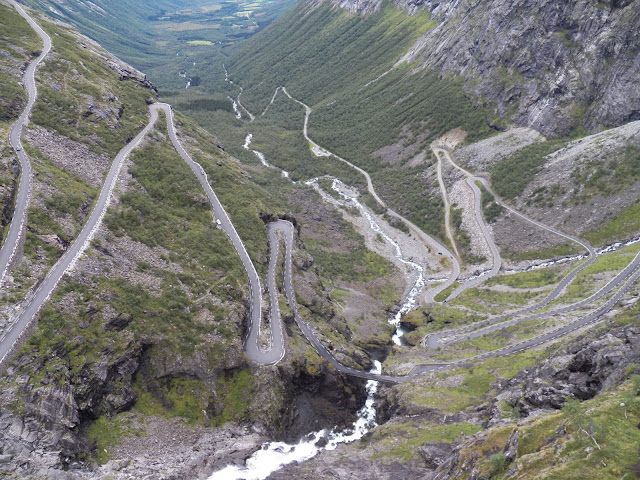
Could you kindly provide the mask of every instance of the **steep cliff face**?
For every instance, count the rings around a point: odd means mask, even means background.
[[[640,90],[636,87],[640,72],[640,37],[636,34],[640,29],[640,2],[628,0],[598,2],[587,0],[568,2],[559,1],[509,0],[478,1],[470,0],[432,1],[426,2],[401,0],[395,4],[410,14],[428,8],[439,26],[426,32],[400,61],[417,61],[420,68],[435,69],[441,76],[464,77],[466,91],[475,103],[493,107],[498,115],[518,124],[532,127],[549,136],[560,136],[581,125],[591,131],[619,125],[640,118]],[[352,12],[369,13],[380,8],[383,2],[356,2],[335,0],[335,4]]]

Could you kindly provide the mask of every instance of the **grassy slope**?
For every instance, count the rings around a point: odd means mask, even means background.
[[[470,139],[489,134],[483,110],[474,108],[464,96],[459,84],[451,80],[440,80],[431,72],[412,73],[408,66],[401,66],[367,88],[365,84],[391,67],[420,34],[436,25],[425,11],[408,18],[404,12],[386,4],[379,12],[366,16],[353,15],[323,5],[311,10],[303,2],[270,27],[247,41],[239,51],[233,53],[227,63],[231,78],[244,87],[243,102],[255,113],[263,110],[278,85],[285,85],[290,93],[315,108],[310,120],[310,136],[338,154],[366,168],[373,176],[377,189],[392,206],[432,233],[443,236],[442,201],[427,194],[424,182],[419,179],[425,167],[399,168],[390,167],[372,154],[380,148],[398,141],[404,126],[409,133],[405,140],[407,145],[418,141],[416,136],[421,135],[418,151],[428,147],[429,142],[449,129],[460,126],[470,131]]]
[[[96,241],[87,254],[103,264],[97,275],[79,265],[79,272],[65,279],[42,312],[37,330],[22,350],[19,358],[35,358],[33,365],[39,365],[34,382],[36,386],[64,383],[81,390],[86,379],[86,369],[98,364],[110,365],[126,355],[137,356],[142,348],[149,363],[174,370],[168,377],[143,369],[136,378],[134,386],[138,398],[137,409],[138,413],[180,417],[189,423],[202,422],[201,410],[207,409],[214,424],[245,418],[248,406],[234,399],[234,389],[241,388],[245,395],[251,389],[249,377],[241,371],[224,373],[226,366],[242,368],[242,329],[236,329],[229,319],[238,316],[238,303],[244,297],[245,281],[244,270],[224,233],[212,224],[209,205],[193,200],[202,197],[200,186],[195,177],[164,137],[156,133],[146,146],[132,155],[134,187],[123,195],[117,207],[110,207],[105,223],[111,232]],[[163,252],[164,268],[140,259],[134,271],[154,280],[147,284],[129,280],[136,273],[130,273],[124,278],[110,273],[111,254],[124,255],[114,243],[128,238]],[[89,433],[102,446],[113,426],[112,421],[102,417]],[[120,330],[106,327],[111,315],[129,319],[130,323]],[[186,371],[204,361],[209,378],[199,378]],[[213,396],[224,399],[224,406],[212,410]],[[115,412],[106,410],[93,411],[90,415],[111,415]],[[209,156],[208,163],[223,156]]]
[[[3,53],[0,57],[0,83],[3,87],[0,91],[0,124],[4,127],[4,123],[18,117],[26,103],[26,95],[23,88],[19,85],[22,73],[20,69],[41,46],[40,39],[13,7],[0,4],[0,49]],[[1,141],[5,141],[4,134]]]
[[[86,144],[94,153],[112,157],[141,129],[148,119],[147,100],[153,93],[131,81],[120,81],[118,74],[109,69],[106,61],[101,61],[95,53],[83,47],[86,42],[73,31],[41,20],[42,26],[52,38],[52,50],[37,71],[38,96],[28,128],[43,127],[53,133]],[[64,243],[71,242],[84,221],[88,210],[97,196],[97,190],[52,161],[44,154],[27,143],[24,148],[31,157],[36,181],[41,186],[34,188],[28,216],[26,239],[24,250],[25,259],[16,271],[15,281],[3,297],[1,302],[15,302],[45,273],[42,269],[53,265],[62,253],[60,249],[43,241],[42,236],[55,235]],[[25,21],[22,29],[9,30],[18,36],[16,44],[21,45],[27,25]],[[107,118],[100,118],[89,111],[94,107],[107,112]],[[117,113],[120,105],[125,105],[126,114],[121,116]],[[7,19],[14,18],[7,11]],[[117,98],[117,103],[109,99]]]
[[[42,45],[38,36],[12,6],[0,4],[0,65],[0,121],[0,203],[5,208],[11,209],[14,182],[16,178],[16,173],[13,167],[18,158],[8,144],[8,135],[10,127],[20,114],[26,105],[27,99],[26,93],[20,84],[24,66],[38,50]],[[2,218],[2,224],[3,230],[9,223],[9,218]],[[4,230],[0,237],[4,238]]]
[[[251,389],[241,350],[243,330],[243,302],[246,295],[246,275],[225,234],[212,225],[210,209],[195,177],[166,139],[156,132],[153,142],[131,155],[134,188],[123,195],[119,204],[108,211],[104,224],[113,230],[90,247],[86,262],[100,262],[97,269],[77,267],[73,275],[65,277],[49,302],[44,306],[35,332],[17,357],[18,371],[28,372],[32,380],[29,386],[44,395],[58,385],[70,385],[77,398],[83,398],[88,378],[98,365],[112,368],[128,356],[137,357],[143,350],[150,363],[186,365],[204,363],[211,373],[215,388],[205,388],[201,378],[196,381],[178,368],[173,377],[167,379],[141,374],[135,382],[135,390],[142,402],[141,411],[187,418],[188,422],[202,422],[201,410],[209,407],[211,392],[216,390],[218,401],[209,415],[214,425],[245,417],[247,409],[243,399]],[[39,96],[30,127],[43,126],[56,135],[83,143],[96,153],[110,159],[149,121],[146,101],[152,92],[131,81],[121,81],[100,56],[81,46],[86,41],[67,28],[40,21],[53,39],[53,49],[43,68],[38,71]],[[36,188],[29,217],[24,261],[14,273],[16,282],[3,298],[3,302],[22,302],[25,290],[63,253],[40,239],[44,234],[55,234],[70,242],[62,222],[79,229],[86,217],[81,209],[90,207],[98,192],[55,163],[43,153],[27,145],[41,190]],[[193,156],[201,162],[243,236],[250,239],[248,247],[254,257],[261,257],[265,242],[264,228],[257,211],[277,212],[280,200],[245,178],[240,167],[217,148],[210,135],[178,115],[179,126],[190,134],[185,140],[194,149]],[[124,260],[113,261],[113,254],[126,256],[128,252],[117,246],[134,240],[161,253],[159,267],[140,258],[131,269]],[[88,419],[102,418],[90,435],[100,445],[112,433],[107,416],[119,411],[107,402],[95,410],[84,412]],[[107,119],[84,113],[92,106],[108,111]],[[123,328],[109,328],[107,322],[120,317],[130,322]],[[121,378],[108,387],[118,392],[127,388],[125,379]],[[239,368],[216,377],[215,373],[228,367]],[[122,103],[125,114],[120,119],[116,111]],[[167,132],[159,122],[157,130]]]
[[[519,442],[514,462],[517,466],[517,473],[509,478],[526,479],[540,478],[549,479],[604,478],[631,480],[637,478],[632,469],[636,470],[639,459],[637,445],[640,440],[640,433],[636,425],[640,412],[639,390],[640,376],[635,375],[618,387],[582,403],[577,400],[567,402],[564,408],[559,412],[493,428],[482,435],[481,440],[460,452],[460,463],[474,457],[474,466],[483,479],[501,479],[510,465],[500,453],[508,436],[517,428],[519,432]]]

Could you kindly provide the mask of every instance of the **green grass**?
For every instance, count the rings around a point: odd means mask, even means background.
[[[594,245],[602,245],[617,239],[624,239],[640,231],[640,202],[636,202],[623,209],[609,222],[603,226],[597,228],[584,233],[583,237]]]
[[[72,24],[83,33],[96,40],[114,54],[148,74],[152,82],[160,88],[175,92],[180,97],[194,90],[204,91],[210,82],[206,80],[199,86],[185,90],[186,79],[179,77],[177,72],[184,71],[191,78],[198,76],[204,79],[211,77],[211,71],[217,72],[224,60],[223,48],[253,35],[255,31],[248,28],[252,22],[236,14],[244,9],[241,0],[221,2],[217,10],[201,10],[200,6],[211,6],[211,0],[160,0],[152,2],[141,2],[134,0],[120,0],[116,2],[101,0],[93,2],[107,13],[102,13],[91,8],[73,6],[52,0],[26,0],[25,3],[63,22]],[[280,0],[273,2],[262,2],[254,10],[252,16],[260,13],[259,22],[262,29],[287,10],[292,4],[291,0]],[[214,25],[218,28],[207,28]]]
[[[565,139],[555,139],[549,141],[532,144],[523,148],[514,154],[499,161],[493,166],[490,172],[492,181],[492,186],[495,192],[502,197],[509,199],[515,198],[521,195],[529,184],[540,170],[546,161],[545,156],[561,148],[569,141]]]
[[[311,178],[328,175],[340,178],[348,184],[357,185],[364,191],[365,179],[352,168],[332,157],[316,157],[312,152],[302,133],[304,117],[304,108],[290,99],[280,91],[278,95],[264,117],[257,117],[252,124],[253,137],[251,147],[263,153],[270,163],[289,172],[292,181],[305,181]],[[328,189],[329,194],[334,191]]]
[[[101,465],[107,463],[110,458],[110,452],[111,448],[119,445],[125,436],[140,436],[144,433],[142,430],[132,428],[132,421],[124,415],[118,415],[111,418],[104,416],[99,417],[96,421],[92,423],[88,430],[88,438],[95,446],[95,453],[96,461]]]
[[[231,420],[238,421],[247,420],[247,398],[251,396],[252,392],[251,373],[247,370],[242,370],[234,372],[230,378],[225,379],[223,384],[227,392],[224,398],[224,407],[220,416],[214,418],[213,425],[221,425]]]
[[[564,273],[561,268],[551,268],[549,269],[540,269],[506,275],[498,275],[491,278],[484,284],[488,286],[499,285],[505,285],[514,288],[538,288],[552,285],[558,282]]]
[[[386,4],[379,12],[365,16],[352,15],[323,5],[307,13],[307,5],[300,4],[268,29],[247,41],[230,59],[227,65],[232,79],[244,87],[243,102],[255,113],[262,112],[278,86],[285,85],[291,94],[313,107],[309,128],[310,136],[317,142],[369,171],[379,194],[397,211],[434,235],[444,238],[442,200],[428,194],[427,185],[419,178],[425,167],[397,169],[389,166],[373,155],[379,148],[396,142],[402,132],[409,132],[405,142],[416,142],[416,135],[427,130],[429,134],[421,148],[427,148],[431,141],[451,128],[461,127],[469,131],[469,141],[491,134],[483,109],[473,107],[462,91],[462,84],[458,81],[440,79],[432,72],[411,73],[411,66],[401,66],[367,88],[363,85],[390,67],[422,33],[437,25],[425,11],[407,18],[405,12]],[[275,128],[265,126],[265,133],[261,134],[256,123],[256,144],[268,149],[267,142],[258,139],[260,135],[271,136],[274,150],[266,156],[278,165],[281,157],[296,159],[289,145],[303,142],[292,133],[278,137]],[[282,128],[283,120],[278,119],[277,106],[260,121],[270,121]],[[321,160],[315,159],[311,165],[321,174],[329,172]],[[347,182],[354,181],[343,172],[338,175]],[[298,157],[305,157],[308,153],[298,153]]]
[[[448,329],[457,328],[483,319],[485,317],[477,313],[440,304],[434,304],[427,307],[421,307],[409,313],[403,318],[403,322],[412,325],[415,330],[410,332],[405,335],[405,340],[412,345],[417,345],[426,334]]]
[[[477,364],[470,368],[458,368],[449,370],[445,373],[437,374],[437,378],[442,379],[461,376],[457,386],[436,386],[431,382],[423,382],[402,384],[397,388],[400,396],[399,401],[403,403],[409,402],[418,406],[432,408],[444,413],[456,413],[469,406],[479,403],[486,394],[490,392],[492,384],[498,380],[509,379],[522,369],[534,364],[545,352],[524,352],[506,357],[490,359]]]
[[[520,437],[517,461],[519,469],[517,478],[529,478],[544,471],[544,478],[559,480],[579,478],[613,478],[630,480],[634,478],[628,469],[640,461],[637,445],[640,440],[640,432],[636,426],[640,413],[640,402],[637,395],[638,378],[635,376],[612,391],[602,393],[590,400],[583,402],[575,400],[569,401],[560,412],[531,421],[520,427]],[[565,426],[568,434],[559,436],[554,434],[561,425]],[[598,448],[592,438],[584,432],[589,432],[601,448]],[[559,457],[563,458],[562,462],[553,461]],[[591,452],[584,450],[591,447]]]
[[[460,286],[460,283],[456,282],[453,283],[453,284],[443,290],[434,297],[434,298],[437,302],[441,302],[447,299],[450,294],[459,286]]]
[[[481,182],[476,181],[476,185],[477,185],[481,192],[481,202],[484,219],[489,223],[493,223],[502,213],[505,209],[495,201],[495,199],[484,186]]]
[[[617,272],[621,271],[632,261],[640,247],[636,244],[618,251],[599,256],[593,264],[580,271],[572,283],[567,288],[564,294],[552,302],[552,305],[570,302],[586,297],[604,284],[601,279],[596,283],[594,276],[607,272]],[[610,273],[607,278],[614,275]]]
[[[476,311],[494,312],[501,308],[512,306],[523,306],[531,302],[545,293],[543,292],[533,292],[529,291],[517,292],[499,292],[483,288],[476,287],[464,290],[459,296],[450,302],[450,306],[464,306]]]
[[[0,58],[0,66],[5,68],[9,71],[0,71],[0,84],[2,88],[0,92],[0,122],[12,120],[18,117],[26,104],[27,99],[23,87],[19,84],[21,80],[20,76],[7,72],[15,69],[15,71],[32,58],[34,53],[43,47],[41,41],[34,31],[12,6],[0,5],[0,50],[3,54]]]
[[[307,99],[310,105],[326,99],[336,91],[343,90],[355,84],[361,85],[379,75],[401,56],[422,33],[436,26],[425,11],[408,18],[405,12],[390,5],[385,5],[380,11],[368,16],[355,15],[323,5],[309,12],[308,6],[299,4],[268,28],[247,41],[229,58],[228,66],[232,79],[245,87],[247,107],[254,111],[262,111],[276,88],[281,85],[289,87]],[[362,72],[369,72],[371,78],[362,78]]]
[[[362,442],[376,451],[370,458],[374,459],[388,457],[395,457],[401,462],[406,462],[418,455],[418,447],[425,445],[429,441],[450,443],[461,437],[475,434],[481,430],[479,426],[468,423],[457,423],[446,425],[426,425],[422,423],[409,420],[397,422],[389,422],[375,429],[370,437]]]
[[[31,118],[33,122],[57,133],[85,144],[92,150],[98,153],[114,156],[130,140],[134,137],[147,121],[149,116],[146,100],[154,94],[149,90],[142,88],[131,80],[121,81],[119,75],[110,69],[107,62],[98,61],[95,54],[79,45],[75,34],[63,26],[42,22],[42,26],[52,38],[53,46],[48,59],[38,71],[38,78],[46,78],[46,82],[39,84],[38,97]],[[89,106],[102,112],[97,114],[91,110]]]

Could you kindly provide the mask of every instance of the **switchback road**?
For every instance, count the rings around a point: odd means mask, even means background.
[[[460,338],[469,339],[461,336],[483,326],[496,324],[506,319],[528,314],[545,307],[560,295],[564,288],[573,281],[579,272],[596,261],[597,254],[591,245],[577,238],[541,223],[515,210],[503,202],[492,190],[487,180],[481,177],[477,177],[455,163],[446,147],[438,147],[435,153],[445,156],[451,164],[469,178],[475,180],[480,181],[485,188],[494,198],[497,203],[515,215],[528,222],[580,245],[586,249],[589,255],[587,260],[569,272],[544,299],[535,304],[517,311],[483,320],[464,327],[439,332],[425,336],[422,341],[422,345],[432,348],[437,348],[447,344],[447,340],[456,339]]]
[[[215,219],[219,221],[219,226],[227,235],[240,258],[248,277],[250,294],[250,318],[248,334],[245,340],[244,349],[247,357],[259,364],[275,364],[283,358],[285,350],[281,324],[278,311],[277,323],[272,317],[271,324],[271,347],[267,350],[261,349],[258,342],[261,334],[262,312],[262,289],[258,274],[247,252],[245,247],[228,215],[215,194],[202,167],[192,159],[183,147],[176,134],[173,118],[173,112],[169,104],[159,103],[151,106],[152,110],[162,110],[166,113],[169,135],[175,149],[195,174],[206,194],[212,206]],[[277,300],[272,294],[271,303],[277,310]],[[270,292],[275,292],[275,285],[271,281]]]
[[[20,176],[17,193],[14,199],[15,205],[11,223],[0,251],[0,286],[2,284],[12,260],[19,246],[24,233],[28,208],[30,203],[32,170],[30,162],[22,146],[21,138],[23,127],[28,121],[37,97],[37,87],[35,81],[35,72],[37,67],[51,50],[51,39],[42,29],[25,11],[15,0],[8,0],[9,2],[37,33],[43,41],[43,48],[41,54],[29,64],[23,78],[25,88],[28,94],[28,103],[19,118],[13,125],[10,131],[9,138],[10,144],[18,156],[20,163]]]
[[[7,332],[0,339],[0,366],[7,359],[20,338],[24,333],[42,306],[50,296],[65,272],[71,268],[89,244],[105,214],[109,204],[115,184],[123,163],[128,154],[134,149],[151,129],[157,119],[157,111],[152,108],[150,122],[134,139],[117,154],[111,166],[96,202],[87,221],[74,241],[48,273],[32,295],[26,298],[16,316],[15,320]]]
[[[444,282],[438,285],[428,288],[425,294],[425,303],[433,303],[436,296],[455,282],[458,278],[460,274],[460,265],[456,256],[439,242],[424,232],[418,227],[407,219],[389,208],[381,198],[376,194],[370,175],[366,171],[361,168],[318,145],[308,135],[308,123],[311,112],[311,108],[307,105],[291,96],[288,92],[285,87],[280,87],[285,94],[291,99],[305,108],[305,116],[303,128],[303,134],[305,138],[311,146],[312,150],[316,156],[332,156],[338,160],[348,165],[363,175],[366,179],[368,191],[381,206],[386,209],[386,213],[404,222],[414,234],[434,252],[447,258],[452,266],[451,273]]]

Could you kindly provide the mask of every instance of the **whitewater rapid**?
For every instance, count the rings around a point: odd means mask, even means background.
[[[348,443],[361,439],[366,433],[376,426],[375,396],[379,385],[377,381],[369,380],[366,385],[367,397],[365,404],[358,412],[356,421],[351,428],[339,432],[325,429],[308,434],[295,444],[289,444],[282,442],[268,442],[246,460],[244,465],[229,465],[211,475],[208,480],[264,480],[272,473],[293,462],[303,462],[315,457],[321,450],[334,450],[339,444]],[[332,187],[344,200],[345,204],[355,206],[368,221],[373,232],[379,235],[395,249],[395,258],[412,268],[416,273],[416,279],[403,305],[393,318],[388,320],[397,328],[393,338],[394,344],[402,345],[400,338],[405,333],[400,326],[401,317],[416,307],[419,292],[426,286],[423,266],[404,257],[400,245],[386,233],[362,204],[358,200],[357,195],[349,195],[345,186],[339,179],[333,179]],[[264,166],[271,168],[278,168],[268,163],[263,153],[250,148],[253,133],[248,133],[242,148],[252,151]],[[382,370],[380,361],[374,360],[374,367],[370,372],[380,374]],[[317,182],[317,178],[304,182],[309,186]],[[283,177],[290,177],[287,171],[281,170]]]
[[[253,152],[260,161],[265,167],[277,169],[281,171],[281,175],[285,178],[289,178],[289,174],[286,170],[280,169],[269,163],[267,161],[263,153],[257,150],[249,148],[250,146],[253,134],[249,132],[245,138],[245,143],[243,144],[243,148],[252,152]]]
[[[369,380],[366,385],[367,399],[364,406],[358,411],[356,420],[351,428],[340,432],[325,429],[308,434],[295,444],[289,444],[282,442],[270,442],[263,444],[261,449],[257,451],[245,461],[245,466],[229,465],[211,475],[208,480],[264,480],[272,473],[293,462],[303,462],[315,457],[321,450],[333,450],[340,444],[349,443],[360,439],[369,431],[376,426],[375,395],[378,389],[379,383],[373,380]],[[381,363],[374,360],[374,368],[370,371],[377,374],[381,373]]]
[[[400,245],[386,233],[376,221],[374,217],[357,198],[357,196],[346,193],[348,190],[344,184],[339,179],[333,179],[332,185],[332,189],[340,195],[345,200],[350,203],[358,209],[362,216],[366,218],[372,231],[380,236],[390,245],[394,248],[396,259],[414,270],[416,274],[416,278],[402,306],[393,318],[389,319],[390,323],[395,326],[396,331],[392,338],[396,345],[402,345],[401,337],[406,333],[401,327],[401,318],[416,307],[418,295],[426,285],[426,281],[424,275],[424,268],[419,264],[404,257]]]

